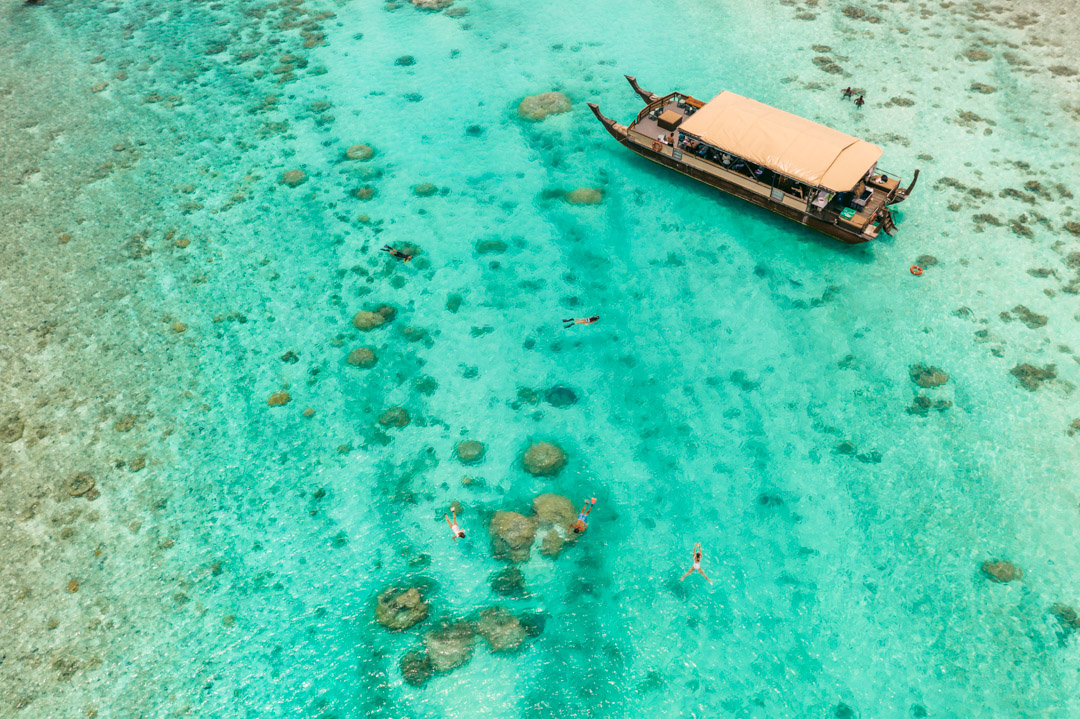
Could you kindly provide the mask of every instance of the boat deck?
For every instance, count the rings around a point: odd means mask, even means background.
[[[659,140],[660,137],[665,137],[673,131],[662,129],[654,115],[659,115],[659,113],[669,110],[675,112],[684,118],[688,116],[687,110],[674,99],[661,106],[658,110],[645,115],[638,121],[632,125],[633,129],[655,140]],[[678,127],[674,132],[678,133]]]

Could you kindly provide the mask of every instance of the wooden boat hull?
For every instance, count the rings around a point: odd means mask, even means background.
[[[684,175],[777,214],[818,231],[846,244],[862,244],[872,239],[858,233],[850,232],[836,225],[822,221],[806,213],[784,205],[780,205],[767,198],[747,190],[722,178],[701,171],[677,161],[668,156],[641,145],[628,138],[616,138],[623,145],[640,156],[676,171]]]
[[[636,133],[630,133],[626,127],[604,116],[595,103],[587,103],[594,114],[612,136],[624,146],[644,158],[769,211],[829,236],[845,244],[862,244],[874,238],[870,235],[846,227],[827,218],[817,217],[802,209],[774,201],[768,196],[756,193],[719,175],[703,171],[663,151],[672,149],[666,145],[654,150],[656,143],[651,146],[643,144],[635,139]],[[910,186],[892,191],[888,200],[892,205],[905,199],[914,187],[918,174],[917,169]],[[890,234],[896,229],[887,207],[881,207],[881,228]],[[660,97],[640,89],[633,78],[627,76],[628,80],[644,101]]]

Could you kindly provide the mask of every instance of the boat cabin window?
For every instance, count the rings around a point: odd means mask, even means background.
[[[803,183],[781,175],[766,168],[747,161],[730,153],[707,144],[693,136],[678,131],[676,145],[682,151],[741,174],[751,179],[799,199],[808,200],[812,189]]]

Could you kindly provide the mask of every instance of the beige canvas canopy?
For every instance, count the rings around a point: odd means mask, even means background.
[[[709,144],[781,174],[808,184],[839,192],[850,191],[882,155],[882,150],[875,145],[811,121],[725,90],[680,124],[680,131],[697,137]]]

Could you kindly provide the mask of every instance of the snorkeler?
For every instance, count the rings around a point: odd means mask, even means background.
[[[381,251],[387,252],[394,257],[400,259],[404,262],[409,262],[413,257],[413,256],[400,251],[393,248],[388,245],[384,245]]]
[[[576,535],[585,531],[588,527],[586,520],[593,508],[597,500],[594,497],[586,501],[575,522],[570,527]]]
[[[688,576],[695,571],[699,573],[711,584],[713,584],[712,580],[706,576],[701,567],[702,552],[700,542],[695,544],[693,555],[693,563],[691,567],[680,579],[681,582]]]
[[[576,318],[563,319],[565,329],[575,325],[588,325],[596,322],[601,318],[598,316],[592,316],[587,318]]]
[[[452,521],[451,518],[444,514],[444,519],[450,527],[455,543],[460,538],[465,538],[465,533],[459,526],[456,519],[456,513],[452,508],[450,513],[454,516]]]

